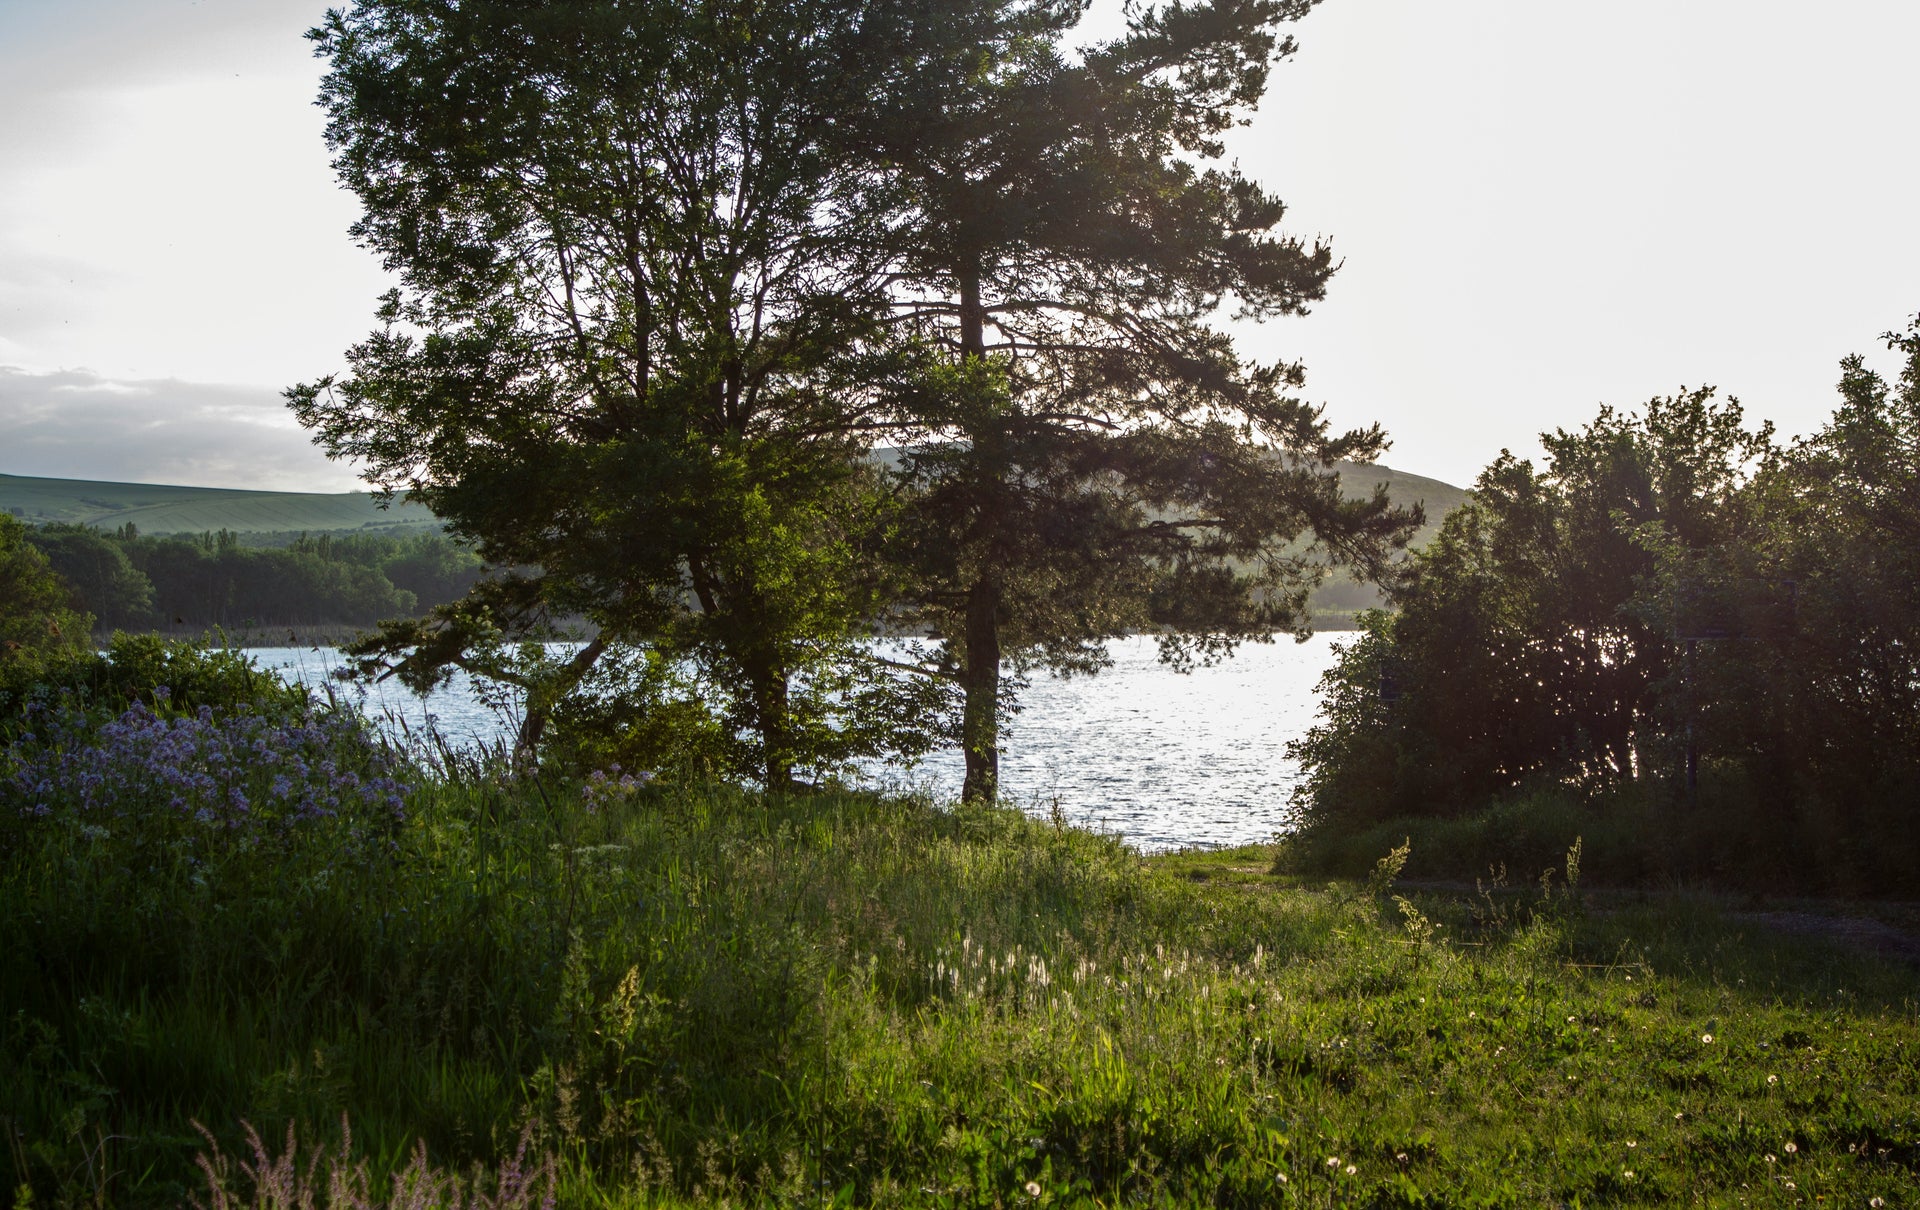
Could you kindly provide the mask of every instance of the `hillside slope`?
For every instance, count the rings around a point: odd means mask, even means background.
[[[1377,485],[1385,484],[1390,497],[1400,505],[1423,504],[1426,514],[1426,523],[1414,540],[1415,545],[1423,544],[1437,529],[1441,519],[1464,501],[1468,493],[1465,489],[1437,480],[1377,464],[1340,463],[1339,468],[1343,491],[1353,497],[1370,494]]]
[[[1352,498],[1371,494],[1376,486],[1384,484],[1391,499],[1403,506],[1420,503],[1425,509],[1425,523],[1411,541],[1416,548],[1433,538],[1443,518],[1467,498],[1467,490],[1444,482],[1377,464],[1341,463],[1339,468],[1344,492]],[[1333,572],[1311,596],[1309,606],[1316,629],[1342,629],[1352,625],[1354,615],[1361,610],[1383,606],[1385,598],[1376,586],[1358,581],[1344,571]]]
[[[143,534],[194,533],[224,529],[240,534],[436,525],[436,519],[421,505],[399,502],[382,510],[367,493],[297,493],[45,478],[0,474],[0,509],[32,524],[74,523],[113,528],[132,521]],[[1383,482],[1398,504],[1424,503],[1429,521],[1423,540],[1440,519],[1466,497],[1463,488],[1379,464],[1340,464],[1344,490],[1358,497]]]
[[[438,528],[437,519],[423,506],[398,501],[384,510],[366,493],[297,493],[40,478],[0,474],[0,509],[30,524],[77,523],[112,529],[130,523],[146,534],[191,533],[225,530],[240,534],[306,531],[370,530],[384,532]]]
[[[76,523],[111,529],[132,522],[142,534],[197,533],[226,530],[261,541],[266,535],[352,531],[394,534],[438,529],[439,523],[424,506],[399,502],[383,510],[365,493],[296,493],[56,479],[0,475],[0,508],[31,524]],[[1383,483],[1397,504],[1424,504],[1427,522],[1415,539],[1416,546],[1431,538],[1441,519],[1467,497],[1464,488],[1379,464],[1341,463],[1342,488],[1351,496],[1367,495]],[[1310,607],[1322,627],[1346,625],[1354,611],[1381,604],[1379,591],[1337,572],[1315,593]]]

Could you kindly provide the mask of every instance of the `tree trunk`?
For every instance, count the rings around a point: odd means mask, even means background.
[[[980,267],[977,256],[963,257],[962,264],[956,275],[960,291],[959,317],[962,360],[985,357],[984,339],[985,313],[981,297]]]
[[[792,739],[790,731],[789,688],[787,678],[768,661],[747,671],[763,745],[766,789],[771,792],[786,792],[794,786]]]
[[[793,787],[793,761],[789,681],[776,651],[756,641],[742,648],[738,643],[727,643],[728,651],[738,665],[752,703],[753,725],[761,735],[766,790],[783,792]],[[690,583],[703,613],[711,617],[720,616],[722,605],[720,586],[704,559],[689,558],[687,564]],[[750,601],[753,597],[750,584],[739,595]]]
[[[967,598],[964,641],[962,745],[966,762],[962,796],[965,801],[994,801],[998,795],[998,715],[1001,656],[999,629],[1000,588],[990,569],[972,585]],[[960,293],[959,316],[962,360],[985,358],[984,321],[978,256],[963,254],[957,276]],[[985,510],[997,496],[994,485],[980,484],[984,489],[978,503]],[[977,519],[979,531],[990,539],[996,518],[984,516]],[[976,432],[969,434],[977,456],[989,434]]]
[[[597,634],[569,662],[557,684],[523,686],[527,691],[522,722],[517,735],[514,754],[516,763],[531,766],[536,762],[538,748],[553,709],[565,695],[578,685],[608,646],[604,634]]]
[[[1001,654],[998,627],[999,590],[990,578],[976,583],[968,594],[965,636],[965,661],[962,676],[964,695],[962,737],[965,762],[964,801],[993,801],[998,795],[998,701],[1000,685]]]

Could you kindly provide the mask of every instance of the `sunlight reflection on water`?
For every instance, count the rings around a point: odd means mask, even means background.
[[[1289,826],[1289,797],[1299,770],[1284,754],[1285,743],[1303,733],[1313,720],[1317,678],[1331,663],[1338,634],[1318,634],[1302,645],[1287,639],[1243,646],[1232,660],[1182,676],[1160,665],[1152,639],[1130,638],[1113,641],[1114,666],[1096,676],[1065,679],[1037,675],[1022,696],[1023,710],[1003,728],[1002,792],[1032,813],[1046,815],[1056,803],[1069,821],[1120,833],[1143,850],[1258,843]],[[390,729],[423,730],[430,722],[455,744],[489,743],[511,734],[512,721],[480,701],[464,676],[424,701],[395,684],[336,689]],[[939,798],[957,796],[963,767],[958,752],[941,752],[910,769],[876,765],[868,773],[875,785],[931,790]],[[258,663],[317,687],[341,661],[332,648],[249,648]]]

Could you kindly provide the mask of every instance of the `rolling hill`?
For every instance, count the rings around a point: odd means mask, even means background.
[[[142,534],[197,533],[224,530],[276,544],[268,535],[352,531],[395,534],[437,529],[440,522],[422,505],[397,502],[384,511],[365,493],[296,493],[56,479],[0,475],[0,509],[32,524],[76,523],[112,529],[132,522]],[[1466,498],[1465,489],[1379,464],[1341,464],[1343,487],[1351,496],[1365,495],[1383,483],[1397,504],[1424,504],[1428,523],[1414,540],[1417,546],[1432,536],[1442,518]],[[1344,626],[1355,611],[1382,603],[1378,590],[1337,571],[1315,592],[1311,607],[1320,626]]]
[[[383,511],[367,493],[299,493],[42,478],[0,474],[0,509],[30,524],[75,523],[114,529],[131,521],[143,534],[198,533],[224,529],[241,534],[437,527],[438,522],[424,506],[398,501]],[[1424,503],[1429,524],[1418,540],[1424,540],[1443,516],[1466,498],[1463,488],[1378,464],[1341,464],[1344,489],[1354,496],[1368,493],[1383,482],[1397,503]]]
[[[299,493],[55,479],[0,474],[0,509],[30,524],[74,523],[112,529],[130,523],[146,534],[191,533],[225,530],[240,534],[361,530],[386,533],[438,529],[438,520],[423,506],[398,501],[384,510],[366,493]]]
[[[1377,485],[1384,483],[1391,498],[1400,505],[1422,504],[1425,508],[1426,523],[1414,539],[1414,545],[1421,545],[1432,536],[1443,517],[1463,502],[1468,494],[1465,489],[1437,480],[1377,464],[1340,463],[1343,490],[1350,496],[1369,495]]]

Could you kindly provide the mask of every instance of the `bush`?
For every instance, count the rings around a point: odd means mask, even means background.
[[[0,664],[0,739],[17,726],[30,706],[87,711],[98,723],[119,715],[138,702],[152,708],[191,713],[204,706],[222,712],[241,709],[278,719],[293,719],[309,711],[311,700],[307,690],[258,669],[241,652],[147,635],[114,634],[105,653],[84,646],[64,649],[30,663]]]
[[[33,675],[44,661],[86,649],[93,619],[68,608],[68,589],[53,571],[46,558],[29,540],[29,529],[10,516],[0,515],[0,683]]]
[[[1842,405],[1824,431],[1782,449],[1767,426],[1747,430],[1739,406],[1703,390],[1650,403],[1642,416],[1604,411],[1581,431],[1546,434],[1543,468],[1503,454],[1394,589],[1398,615],[1372,614],[1323,680],[1321,722],[1289,749],[1304,767],[1297,800],[1309,850],[1367,849],[1423,820],[1455,821],[1437,832],[1459,842],[1505,811],[1516,826],[1555,815],[1569,801],[1597,820],[1619,816],[1618,870],[1672,871],[1688,878],[1900,895],[1920,889],[1914,786],[1920,785],[1920,372],[1920,318],[1908,333],[1887,338],[1907,363],[1894,383],[1849,357],[1843,364]],[[1624,821],[1646,821],[1637,840]]]
[[[392,777],[393,761],[384,747],[366,736],[364,724],[347,713],[318,714],[291,724],[246,712],[219,717],[204,704],[193,715],[165,717],[136,701],[119,719],[96,728],[90,715],[76,708],[28,707],[24,728],[7,750],[7,788],[27,829],[56,829],[86,843],[97,860],[154,873],[170,867],[191,868],[201,882],[228,865],[254,870],[301,847],[307,833],[330,831],[325,846],[336,858],[354,862],[397,830],[406,788]],[[154,692],[163,705],[170,697],[164,685]]]
[[[333,883],[376,884],[393,864],[407,792],[390,751],[352,714],[328,712],[290,719],[244,712],[217,713],[205,704],[189,715],[169,710],[165,686],[155,690],[164,714],[138,702],[104,726],[75,705],[30,703],[0,761],[0,854],[12,892],[38,904],[34,944],[81,954],[119,953],[121,963],[150,972],[189,968],[216,949],[236,949],[242,961],[328,897]]]

